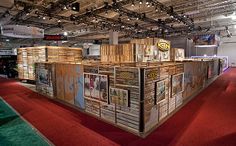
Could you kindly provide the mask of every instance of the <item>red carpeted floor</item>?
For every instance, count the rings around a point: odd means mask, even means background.
[[[56,145],[61,146],[87,146],[100,145],[104,146],[117,145],[122,145],[145,146],[157,145],[198,146],[204,145],[209,146],[236,146],[236,69],[230,69],[220,77],[211,85],[190,102],[151,134],[147,138],[143,139],[124,131],[70,108],[56,102],[54,102],[20,85],[16,82],[12,80],[8,80],[0,78],[0,95],[26,119],[51,141]]]

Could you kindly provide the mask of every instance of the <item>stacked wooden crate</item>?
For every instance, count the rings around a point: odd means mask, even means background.
[[[134,62],[135,60],[135,50],[133,45],[131,44],[122,44],[120,45],[102,45],[101,48],[101,62],[120,63],[118,62]]]
[[[82,61],[82,49],[78,48],[61,47],[45,46],[42,46],[38,47],[18,48],[18,65],[19,79],[34,80],[35,80],[35,62],[54,62],[73,63],[81,63]]]

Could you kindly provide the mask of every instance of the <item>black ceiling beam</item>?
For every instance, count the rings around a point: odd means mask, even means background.
[[[137,20],[141,20],[141,21],[150,23],[156,25],[161,28],[164,29],[166,29],[171,30],[172,28],[170,26],[166,25],[164,21],[161,20],[157,21],[153,19],[149,18],[145,16],[145,13],[140,13],[132,11],[129,10],[118,5],[118,8],[120,10],[116,10],[117,8],[112,8],[114,9],[119,13],[119,12],[126,15],[130,17],[137,18],[139,19]]]
[[[159,6],[159,8],[163,11],[167,12],[167,14],[171,15],[178,20],[182,22],[190,27],[194,27],[193,24],[193,23],[190,18],[189,18],[185,16],[181,16],[177,13],[174,11],[172,6],[168,7],[156,0],[151,0],[151,3],[153,3],[158,6]]]

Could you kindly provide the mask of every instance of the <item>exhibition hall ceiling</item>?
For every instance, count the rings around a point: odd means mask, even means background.
[[[7,0],[1,0],[0,9],[0,25],[22,25],[39,27],[45,30],[45,34],[63,34],[65,31],[68,35],[69,41],[64,43],[67,45],[75,45],[79,42],[86,42],[92,40],[107,40],[109,37],[109,31],[118,31],[120,39],[129,39],[135,37],[156,37],[181,36],[186,36],[195,34],[214,33],[225,30],[233,26],[235,22],[236,16],[235,12],[236,0],[157,0],[76,0],[15,0],[14,5],[9,5]],[[26,44],[38,42],[38,39],[18,39],[10,38],[11,44]],[[6,37],[1,36],[1,40],[2,42],[6,41]]]

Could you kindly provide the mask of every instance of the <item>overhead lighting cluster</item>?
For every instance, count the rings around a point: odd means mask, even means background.
[[[76,2],[68,5],[66,4],[60,4],[60,6],[59,6],[63,12],[64,9],[65,10],[70,10],[79,12],[80,10],[80,3]]]
[[[186,15],[182,14],[177,14],[172,6],[168,7],[164,5],[156,0],[113,0],[112,4],[107,3],[109,2],[104,2],[104,6],[100,8],[94,7],[87,9],[85,13],[78,15],[72,15],[69,17],[64,17],[54,14],[51,9],[46,11],[42,9],[35,12],[35,13],[39,18],[44,20],[49,19],[55,18],[58,23],[58,27],[63,29],[62,20],[71,21],[76,25],[82,23],[86,23],[88,27],[92,26],[95,29],[107,30],[122,31],[126,33],[133,32],[154,35],[161,35],[165,34],[180,31],[175,29],[172,25],[168,25],[168,21],[162,20],[161,19],[155,20],[146,16],[146,13],[139,13],[128,9],[122,6],[128,5],[128,3],[131,7],[140,6],[140,5],[152,8],[158,14],[161,12],[165,12],[169,15],[172,22],[176,22],[183,23],[187,26],[188,30],[194,30],[194,24],[193,20]],[[71,4],[67,2],[59,5],[59,10],[67,10],[69,9],[75,11],[80,11],[80,4],[76,2]],[[160,28],[155,30],[144,28],[138,25],[140,21],[147,23],[153,24],[153,26]],[[111,11],[116,12],[120,15],[117,20],[108,18],[106,17]],[[132,20],[133,24],[126,22]],[[31,10],[29,9],[26,14],[30,13]],[[54,9],[57,6],[53,6]],[[105,15],[98,15],[103,14]]]

